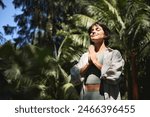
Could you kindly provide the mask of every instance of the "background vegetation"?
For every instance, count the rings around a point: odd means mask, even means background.
[[[22,9],[22,13],[15,16],[14,20],[17,24],[17,31],[18,37],[11,39],[15,42],[6,42],[0,45],[0,99],[73,99],[78,99],[78,90],[79,86],[74,86],[70,81],[70,68],[76,63],[83,52],[85,51],[89,44],[89,39],[87,31],[88,27],[94,22],[99,20],[110,28],[112,32],[112,36],[109,46],[120,50],[125,60],[124,78],[127,86],[122,89],[122,99],[150,99],[149,89],[150,77],[150,73],[148,69],[150,62],[150,56],[149,52],[150,48],[150,4],[149,0],[13,0],[13,4],[16,9],[18,8]],[[9,25],[3,27],[6,34],[11,35],[16,27],[8,26]],[[5,1],[0,0],[0,6],[5,9]],[[0,42],[4,42],[5,40],[1,32],[0,35]]]

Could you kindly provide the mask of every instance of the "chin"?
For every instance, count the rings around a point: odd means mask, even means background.
[[[103,42],[100,40],[91,40],[94,44],[101,43]]]
[[[91,41],[94,43],[101,42],[99,39],[92,39]]]

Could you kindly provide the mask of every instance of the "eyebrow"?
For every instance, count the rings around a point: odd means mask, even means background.
[[[100,29],[102,28],[98,25],[94,25],[91,29],[92,32],[94,26],[97,28],[95,29]]]

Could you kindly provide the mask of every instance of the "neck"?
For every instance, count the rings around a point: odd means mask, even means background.
[[[96,52],[100,52],[104,51],[107,47],[105,46],[104,42],[102,43],[97,43],[93,44],[95,45],[95,50]]]

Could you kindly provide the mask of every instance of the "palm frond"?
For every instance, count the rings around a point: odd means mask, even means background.
[[[70,39],[72,40],[75,45],[83,45],[83,47],[87,47],[89,44],[89,38],[87,34],[88,33],[84,33],[82,34],[74,34],[70,35]]]
[[[79,96],[74,86],[70,83],[67,83],[62,86],[63,95],[64,99],[68,99],[66,100],[70,99],[72,100],[75,99],[75,100],[79,99]]]
[[[79,27],[86,27],[86,29],[88,29],[90,25],[96,21],[97,20],[95,20],[92,18],[82,14],[75,14],[73,17],[75,21],[76,26]]]
[[[85,11],[87,16],[95,18],[95,20],[100,20],[104,18],[103,15],[104,17],[105,12],[102,8],[97,5],[98,6],[93,5],[89,5],[85,7]]]
[[[12,64],[12,67],[11,68],[6,70],[4,73],[4,75],[8,78],[10,78],[7,80],[14,79],[15,80],[19,78],[21,74],[21,72],[19,66],[16,64]]]
[[[118,11],[115,7],[106,0],[103,0],[106,5],[107,5],[109,9],[112,13],[113,14],[115,15],[118,22],[119,24],[120,22],[120,24],[123,30],[124,28],[125,30],[125,25],[123,20]]]
[[[59,64],[59,68],[60,72],[64,79],[64,82],[67,83],[69,82],[68,76],[69,76],[61,66]]]

